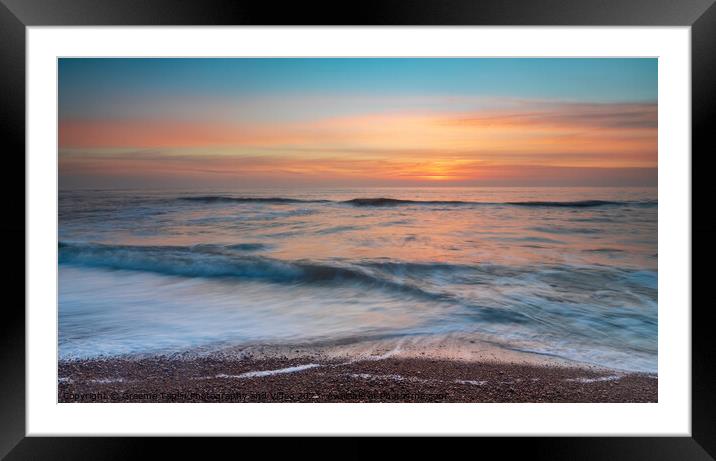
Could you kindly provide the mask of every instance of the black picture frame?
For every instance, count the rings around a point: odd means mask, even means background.
[[[484,438],[480,443],[481,453],[498,446],[501,456],[523,452],[533,458],[560,459],[683,459],[704,460],[716,458],[716,343],[711,331],[716,315],[709,299],[696,300],[711,276],[707,263],[716,257],[713,242],[716,235],[716,214],[711,211],[716,193],[705,181],[711,172],[705,162],[716,150],[710,121],[716,118],[716,7],[711,0],[365,0],[359,3],[284,2],[279,5],[267,1],[247,0],[25,0],[0,0],[0,58],[2,73],[0,97],[0,125],[5,133],[2,138],[6,171],[25,185],[24,171],[25,123],[25,33],[28,26],[189,25],[410,25],[675,26],[691,26],[692,102],[692,248],[699,248],[692,256],[692,306],[682,306],[692,314],[692,437],[580,437],[522,438],[506,443],[498,438]],[[0,325],[0,455],[9,459],[129,459],[146,453],[149,446],[200,453],[202,449],[184,439],[137,438],[69,438],[25,437],[25,314],[19,300],[4,303]],[[25,238],[25,202],[18,199],[19,184],[3,180],[5,219],[0,228],[6,246],[6,266],[19,261]],[[6,287],[18,292],[26,273],[15,267],[4,276]],[[212,440],[213,450],[232,443],[231,439]]]

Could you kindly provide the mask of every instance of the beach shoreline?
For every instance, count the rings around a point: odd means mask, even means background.
[[[294,349],[295,355],[198,355],[150,356],[138,358],[109,358],[62,360],[58,363],[58,402],[134,402],[236,402],[282,403],[291,402],[501,402],[658,402],[658,378],[653,374],[612,370],[594,366],[521,359],[496,360],[483,357],[476,360],[394,353],[348,358],[315,353],[301,355],[301,349]]]

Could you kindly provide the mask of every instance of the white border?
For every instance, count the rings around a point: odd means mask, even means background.
[[[636,27],[378,27],[251,27],[247,28],[223,27],[27,27],[27,314],[27,435],[123,434],[152,435],[195,434],[369,434],[390,433],[522,435],[690,435],[690,306],[690,219],[690,28]],[[56,58],[62,56],[484,56],[659,57],[659,402],[654,404],[177,404],[58,404],[56,395],[57,165]]]

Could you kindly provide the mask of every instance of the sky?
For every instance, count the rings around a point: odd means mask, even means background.
[[[656,186],[657,176],[657,59],[649,58],[290,58],[172,59],[62,58],[58,60],[59,90],[59,177],[61,189],[102,188],[168,188],[426,186]]]

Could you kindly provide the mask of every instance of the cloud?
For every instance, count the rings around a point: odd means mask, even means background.
[[[498,163],[489,160],[470,158],[385,158],[381,159],[333,157],[296,159],[290,156],[274,155],[204,155],[168,153],[157,151],[136,151],[134,152],[91,153],[62,152],[60,156],[60,182],[63,187],[73,184],[105,183],[129,184],[135,182],[155,185],[167,183],[184,187],[207,186],[235,186],[239,184],[256,186],[297,185],[315,186],[320,185],[340,186],[395,185],[595,185],[656,185],[656,168],[640,167],[604,167],[539,165],[520,163]]]
[[[652,130],[657,128],[658,112],[656,104],[593,103],[528,103],[520,110],[511,109],[480,112],[452,119],[447,123],[481,126],[490,125],[513,126],[567,127],[598,130],[603,129],[621,129],[625,130],[638,129]]]
[[[571,180],[568,171],[586,171],[591,167],[595,175],[619,176],[628,169],[654,170],[657,165],[657,104],[596,104],[509,100],[500,107],[494,104],[471,111],[445,111],[375,113],[307,121],[249,123],[163,120],[60,120],[60,172],[66,176],[112,175],[129,177],[133,174],[178,175],[206,181],[220,177],[270,181],[293,180],[386,182],[425,181],[489,181],[510,178],[517,181],[534,183],[538,178],[525,175],[544,175],[555,180]],[[647,176],[631,177],[639,183],[649,182]]]

